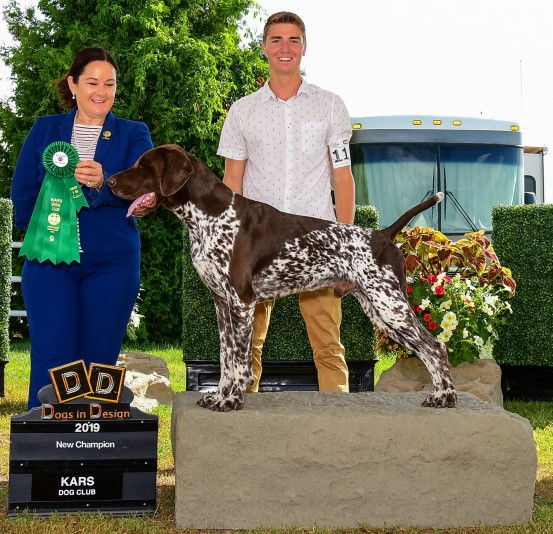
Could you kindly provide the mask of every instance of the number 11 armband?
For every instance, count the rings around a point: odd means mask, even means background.
[[[330,155],[332,163],[333,168],[338,168],[352,165],[351,164],[351,161],[349,144],[349,140],[339,140],[330,146]]]

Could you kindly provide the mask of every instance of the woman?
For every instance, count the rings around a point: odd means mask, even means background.
[[[14,205],[16,227],[26,232],[45,174],[42,158],[45,147],[56,141],[70,142],[80,155],[74,174],[88,203],[78,214],[80,260],[55,265],[50,261],[25,260],[22,276],[22,289],[28,320],[31,342],[31,366],[28,409],[41,405],[36,395],[42,387],[50,383],[49,369],[82,359],[88,367],[91,362],[115,365],[139,288],[140,244],[135,218],[125,216],[130,203],[113,195],[105,182],[112,174],[131,167],[139,157],[153,146],[147,126],[143,123],[118,118],[111,111],[115,99],[118,68],[113,58],[101,48],[86,48],[77,54],[67,74],[56,83],[61,101],[69,113],[38,117],[24,142],[14,174],[11,194]]]

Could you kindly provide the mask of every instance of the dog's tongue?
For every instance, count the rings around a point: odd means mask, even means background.
[[[131,216],[135,211],[140,212],[140,207],[151,207],[155,202],[156,196],[154,192],[144,194],[135,200],[133,202],[130,206],[127,213],[127,217]]]

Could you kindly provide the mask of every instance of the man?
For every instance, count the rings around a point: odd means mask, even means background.
[[[300,65],[306,50],[306,35],[304,22],[295,13],[279,12],[270,16],[265,24],[262,49],[269,61],[270,77],[267,83],[256,92],[237,101],[231,106],[222,131],[218,153],[226,158],[224,183],[236,192],[254,200],[265,202],[285,212],[352,224],[355,210],[355,190],[349,155],[349,141],[351,134],[349,115],[343,102],[338,96],[307,83],[301,78]],[[344,356],[344,347],[340,342],[341,300],[335,297],[332,289],[323,289],[299,294],[300,309],[305,322],[318,373],[319,391],[349,391],[348,371]],[[257,303],[254,316],[252,366],[254,382],[247,392],[257,392],[262,369],[261,356],[274,301]],[[334,186],[335,208],[332,203],[332,185]]]

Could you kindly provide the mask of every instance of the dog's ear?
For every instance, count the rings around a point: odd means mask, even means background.
[[[164,160],[163,170],[158,178],[160,192],[163,197],[168,197],[174,194],[182,188],[193,171],[193,167],[188,155],[183,149],[176,145],[164,145],[161,147]]]

